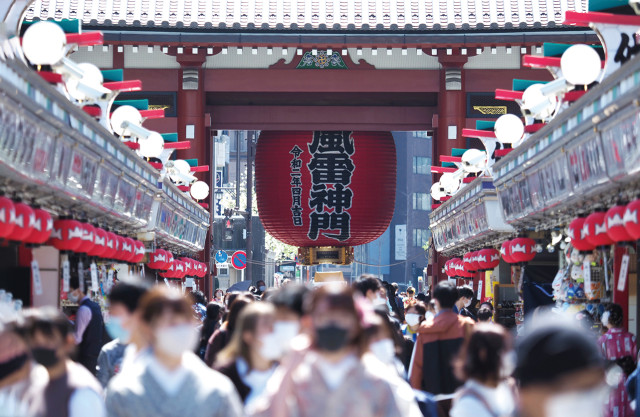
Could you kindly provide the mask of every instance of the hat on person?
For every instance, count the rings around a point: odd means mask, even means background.
[[[601,353],[592,337],[581,328],[552,324],[536,329],[522,338],[516,347],[517,363],[515,374],[520,383],[521,387],[537,384],[546,384],[575,372],[596,368],[604,368],[604,363]]]

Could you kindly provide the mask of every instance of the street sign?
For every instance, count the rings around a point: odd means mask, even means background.
[[[228,254],[224,251],[222,250],[220,250],[216,252],[215,257],[216,262],[220,264],[225,263],[226,263],[228,258]]]
[[[231,263],[235,269],[242,270],[246,268],[247,260],[246,252],[242,251],[236,251],[232,256]]]

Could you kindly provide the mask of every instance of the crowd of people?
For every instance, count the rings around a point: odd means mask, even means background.
[[[253,292],[215,292],[211,303],[199,291],[185,295],[163,286],[148,287],[133,283],[117,283],[108,295],[108,318],[103,325],[100,307],[83,294],[77,281],[71,281],[70,298],[80,304],[74,322],[54,308],[28,309],[13,317],[0,319],[0,417],[85,416],[134,417],[241,416],[356,416],[360,417],[413,416],[491,417],[502,416],[546,417],[587,416],[625,417],[634,415],[638,373],[635,336],[623,330],[623,311],[616,303],[608,306],[602,322],[607,332],[597,335],[579,325],[577,320],[547,313],[527,322],[524,333],[518,336],[493,321],[493,304],[476,302],[472,288],[458,287],[447,281],[438,283],[429,293],[417,293],[411,286],[401,295],[396,284],[383,282],[373,276],[363,276],[352,285],[332,284],[314,288],[291,283],[274,290],[259,282]]]

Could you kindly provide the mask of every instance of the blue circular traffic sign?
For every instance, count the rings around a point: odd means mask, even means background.
[[[228,254],[224,251],[222,250],[218,250],[215,255],[215,259],[217,263],[223,263],[227,262],[228,258]]]
[[[233,266],[233,267],[239,270],[245,269],[246,268],[247,260],[246,252],[242,251],[237,251],[232,255],[231,262]]]

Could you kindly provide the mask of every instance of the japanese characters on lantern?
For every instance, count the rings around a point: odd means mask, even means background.
[[[299,156],[304,152],[298,145],[294,145],[290,153],[294,156],[290,163],[291,167],[291,188],[292,204],[291,208],[293,223],[294,226],[298,227],[303,226],[302,211],[302,206],[301,202],[302,196],[302,175],[301,171],[302,165],[302,161]]]
[[[348,211],[352,204],[353,192],[350,187],[352,177],[355,167],[352,158],[355,152],[354,142],[349,131],[316,131],[313,135],[313,142],[307,146],[311,155],[311,159],[307,166],[311,175],[311,187],[309,205],[311,209],[308,237],[313,240],[317,239],[321,231],[338,230],[339,234],[323,232],[323,236],[341,241],[349,240],[350,236],[351,215]]]

